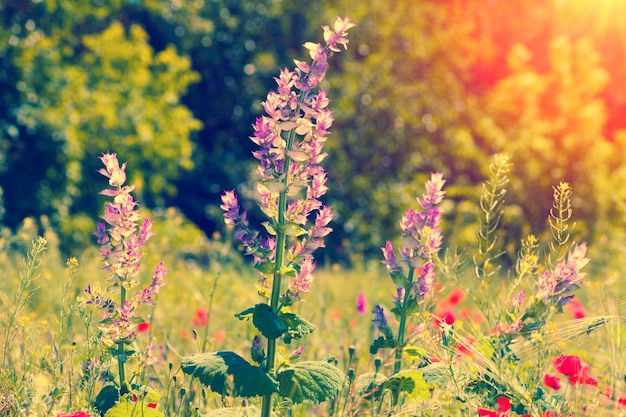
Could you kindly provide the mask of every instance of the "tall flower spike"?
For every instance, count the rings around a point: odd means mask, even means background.
[[[263,224],[270,235],[275,237],[278,227],[289,227],[287,236],[292,238],[285,257],[299,272],[283,296],[283,300],[298,300],[300,292],[307,291],[312,280],[311,255],[316,249],[324,246],[324,237],[332,231],[328,225],[334,216],[330,208],[319,201],[327,192],[327,174],[320,164],[326,156],[323,147],[333,121],[332,113],[327,107],[330,101],[325,90],[314,91],[325,76],[328,66],[328,58],[347,46],[347,31],[356,25],[347,18],[336,18],[332,28],[323,26],[325,45],[309,42],[304,44],[311,58],[311,63],[295,60],[296,69],[283,68],[275,79],[278,88],[268,93],[263,105],[265,114],[257,119],[253,125],[254,135],[250,138],[258,147],[252,154],[258,161],[256,190],[260,209],[270,220]],[[221,197],[225,223],[234,227],[234,237],[244,244],[247,253],[254,255],[256,264],[274,262],[276,242],[262,237],[263,233],[249,228],[245,212],[241,213],[235,191],[228,191]],[[261,286],[266,288],[271,274],[262,272]]]

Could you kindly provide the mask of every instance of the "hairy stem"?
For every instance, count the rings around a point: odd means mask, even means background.
[[[286,153],[284,162],[285,166],[285,172],[283,180],[284,188],[279,194],[278,209],[276,248],[275,265],[273,276],[272,289],[270,301],[270,305],[273,311],[277,311],[279,307],[284,256],[286,245],[286,235],[283,229],[285,222],[285,213],[287,205],[288,180],[289,176],[290,158],[286,155],[291,148],[296,135],[295,129],[292,129],[289,133],[286,146]],[[275,366],[276,348],[276,339],[268,339],[267,347],[268,351],[266,367],[266,372],[272,372]],[[269,417],[271,413],[272,403],[272,394],[268,394],[263,397],[263,401],[261,417]]]
[[[394,369],[393,373],[395,374],[399,372],[401,368],[401,363],[403,350],[404,346],[407,316],[406,314],[402,314],[400,319],[399,326],[397,341],[398,341],[398,346],[395,352]],[[409,283],[409,287],[405,291],[404,297],[402,305],[403,309],[406,308],[407,303],[409,302],[411,291],[414,275],[415,268],[411,266],[409,270],[408,279]]]
[[[116,345],[118,345],[118,353],[117,351],[118,363],[119,378],[120,386],[120,393],[121,395],[125,394],[126,386],[125,364],[126,360],[124,342],[120,342]],[[120,295],[120,305],[123,309],[124,304],[126,301],[126,290],[122,284]]]

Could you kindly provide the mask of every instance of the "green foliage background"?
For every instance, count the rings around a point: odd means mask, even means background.
[[[303,56],[302,42],[321,39],[319,26],[347,13],[359,26],[352,32],[349,51],[336,61],[326,80],[336,117],[327,163],[331,184],[328,201],[338,213],[327,254],[345,262],[356,262],[355,253],[378,255],[378,248],[396,232],[399,215],[411,204],[430,171],[442,171],[448,179],[447,225],[456,232],[447,240],[457,244],[475,236],[462,233],[475,219],[476,184],[484,180],[491,155],[502,151],[513,155],[514,168],[508,201],[508,242],[518,242],[524,233],[543,231],[554,187],[563,179],[573,184],[575,217],[585,238],[604,245],[624,223],[626,128],[623,86],[626,80],[624,44],[606,41],[617,34],[568,24],[568,12],[539,0],[524,2],[441,1],[267,0],[129,0],[76,2],[68,0],[7,0],[0,5],[0,175],[6,227],[16,228],[26,216],[45,217],[62,234],[66,252],[84,248],[102,204],[95,196],[101,185],[97,156],[108,149],[128,163],[132,182],[139,184],[143,207],[175,206],[207,233],[222,229],[219,196],[223,190],[238,187],[241,193],[254,165],[248,136],[278,69]]]

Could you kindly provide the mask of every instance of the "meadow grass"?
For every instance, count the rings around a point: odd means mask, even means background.
[[[234,190],[224,192],[221,203],[229,236],[215,235],[208,238],[173,209],[142,212],[133,196],[134,186],[126,184],[125,164],[108,151],[100,157],[110,187],[100,192],[109,199],[94,232],[99,248],[86,248],[79,258],[61,259],[59,238],[44,219],[27,219],[16,233],[0,230],[0,302],[2,365],[0,372],[0,415],[73,417],[254,416],[444,416],[531,417],[626,415],[626,388],[624,311],[626,291],[621,281],[623,247],[616,241],[595,252],[577,238],[567,182],[554,187],[554,205],[546,210],[549,227],[537,237],[529,234],[512,250],[503,244],[509,157],[496,154],[476,205],[476,220],[459,227],[474,230],[476,238],[458,248],[445,242],[456,230],[441,231],[446,181],[441,173],[433,173],[417,203],[404,214],[398,226],[401,241],[387,242],[378,259],[363,259],[350,269],[312,257],[331,230],[332,210],[319,200],[327,191],[322,148],[333,120],[326,92],[317,88],[329,67],[326,59],[347,46],[346,31],[355,25],[338,17],[332,29],[324,25],[324,45],[306,42],[312,64],[296,61],[296,71],[282,70],[264,105],[266,113],[254,123],[257,202],[267,219],[258,230],[250,224]],[[157,265],[151,279],[146,265]],[[594,256],[603,261],[594,267]]]

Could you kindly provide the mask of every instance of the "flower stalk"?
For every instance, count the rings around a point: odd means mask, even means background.
[[[326,73],[329,57],[348,47],[347,31],[355,25],[347,18],[336,18],[332,29],[323,25],[325,45],[309,42],[304,44],[312,60],[311,64],[294,59],[296,70],[283,69],[276,78],[277,90],[269,92],[264,103],[265,115],[258,118],[253,126],[255,132],[251,139],[260,148],[252,153],[258,162],[256,191],[259,197],[259,207],[269,220],[263,223],[267,235],[250,228],[246,212],[241,212],[238,199],[233,191],[226,191],[222,197],[225,223],[234,227],[233,237],[243,244],[246,253],[253,256],[260,277],[258,285],[259,294],[269,301],[269,313],[279,321],[282,311],[300,301],[303,293],[310,291],[315,265],[312,254],[317,249],[324,246],[324,237],[332,231],[328,225],[334,216],[330,207],[323,205],[320,199],[326,192],[326,173],[320,164],[327,155],[322,151],[333,121],[332,112],[327,108],[330,101],[325,90],[318,88]],[[273,329],[262,332],[267,340],[267,357],[260,364],[269,375],[275,373],[277,340],[287,329]],[[262,417],[269,417],[272,407],[272,392],[263,396]],[[288,343],[295,329],[290,329],[284,340]],[[296,330],[297,339],[303,335]]]

